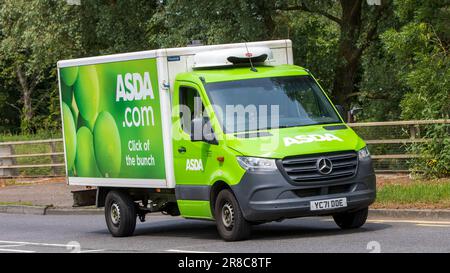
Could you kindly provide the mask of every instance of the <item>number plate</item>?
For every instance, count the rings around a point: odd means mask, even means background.
[[[339,198],[335,199],[330,199],[324,200],[310,201],[310,209],[311,211],[322,210],[334,209],[336,208],[347,207],[347,199],[345,198]]]

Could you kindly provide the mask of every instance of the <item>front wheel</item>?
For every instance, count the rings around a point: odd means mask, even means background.
[[[109,230],[113,237],[122,237],[131,236],[134,232],[136,224],[136,209],[135,204],[132,198],[126,193],[119,191],[111,191],[106,195],[105,206],[105,219]]]
[[[236,198],[230,190],[226,189],[220,192],[217,197],[215,204],[215,208],[214,212],[216,221],[217,228],[220,235],[225,241],[234,241],[245,240],[250,236],[251,232],[251,224],[244,218],[241,210]]]
[[[341,213],[334,215],[333,216],[335,223],[342,229],[353,229],[358,228],[365,224],[366,221],[368,216],[368,207],[352,212],[347,212]]]

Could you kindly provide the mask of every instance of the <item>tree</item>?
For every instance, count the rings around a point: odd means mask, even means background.
[[[80,7],[81,28],[82,36],[82,44],[85,51],[85,55],[90,56],[146,50],[151,49],[146,33],[148,22],[156,11],[159,1],[153,0],[149,1],[145,0],[82,0]]]
[[[41,109],[42,105],[51,98],[50,94],[45,88],[46,82],[55,79],[56,71],[56,63],[62,56],[69,57],[79,50],[76,13],[72,11],[76,8],[66,5],[65,1],[46,0],[38,1],[14,0],[1,0],[0,5],[0,27],[2,31],[2,36],[0,42],[0,64],[2,68],[2,76],[15,84],[20,92],[20,100],[14,107],[21,117],[21,129],[25,132],[29,132],[37,128],[39,123],[35,118],[35,112]]]
[[[361,58],[364,52],[368,47],[378,36],[378,28],[381,22],[386,16],[390,7],[390,2],[384,0],[382,5],[369,6],[364,0],[344,0],[334,1],[306,1],[296,1],[292,5],[288,1],[277,7],[278,10],[287,11],[296,11],[319,15],[324,17],[338,25],[340,34],[338,43],[332,90],[332,94],[334,101],[348,109],[352,98],[357,94],[358,76],[361,62]]]

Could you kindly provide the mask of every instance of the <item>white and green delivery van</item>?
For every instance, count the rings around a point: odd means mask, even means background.
[[[369,205],[374,202],[376,195],[376,183],[370,155],[364,141],[344,123],[341,107],[334,105],[308,70],[293,64],[291,40],[270,41],[164,49],[60,61],[58,66],[66,171],[69,184],[96,187],[96,206],[105,208],[106,223],[112,236],[128,236],[134,233],[137,218],[144,222],[146,213],[157,212],[187,218],[211,220],[216,222],[219,234],[226,241],[242,240],[250,235],[252,225],[297,217],[325,215],[332,216],[338,226],[344,229],[360,227],[366,222]]]

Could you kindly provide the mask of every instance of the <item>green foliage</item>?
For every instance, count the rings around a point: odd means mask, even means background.
[[[276,38],[281,26],[275,24],[273,14],[275,17],[274,1],[270,0],[230,0],[216,1],[194,0],[188,2],[180,0],[172,0],[160,6],[160,9],[150,21],[148,32],[149,32],[151,43],[161,47],[168,47],[185,46],[192,40],[200,40],[206,44],[226,43],[259,40],[264,40],[272,38]]]
[[[80,17],[83,48],[89,56],[107,54],[120,53],[145,50],[149,50],[149,44],[146,33],[148,22],[155,12],[158,5],[158,1],[127,0],[118,0],[112,1],[100,0],[82,0],[78,16]]]
[[[334,70],[336,62],[337,49],[339,30],[336,24],[331,24],[325,19],[320,16],[312,16],[308,14],[295,14],[288,17],[290,24],[289,26],[290,32],[289,34],[294,46],[293,50],[295,63],[309,69],[327,92],[331,90],[333,84]]]
[[[394,62],[398,67],[396,71],[396,77],[403,85],[406,90],[400,103],[402,119],[430,119],[449,118],[450,114],[450,56],[444,43],[431,24],[410,22],[398,31],[392,29],[383,33],[382,38],[387,52],[391,55]],[[429,138],[430,142],[415,144],[410,147],[409,152],[423,156],[411,161],[412,169],[417,172],[423,172],[426,177],[441,177],[450,175],[450,169],[449,165],[450,159],[450,125],[429,125],[422,133],[422,137]]]
[[[450,125],[436,124],[438,125],[431,125],[427,126],[426,130],[422,137],[430,139],[429,142],[412,145],[409,149],[409,153],[421,155],[423,157],[411,160],[412,171],[416,172],[418,176],[432,177],[436,178],[450,176],[450,168],[449,164],[450,160]]]

